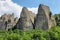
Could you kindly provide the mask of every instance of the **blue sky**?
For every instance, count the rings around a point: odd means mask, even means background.
[[[31,8],[34,7],[38,7],[40,5],[38,4],[43,4],[49,6],[52,12],[52,13],[56,14],[54,13],[60,13],[60,0],[12,0],[13,2],[18,4],[18,5]]]
[[[23,7],[27,7],[29,11],[31,11],[36,14],[37,14],[38,9],[39,5],[39,4],[43,4],[49,6],[51,10],[51,11],[53,14],[60,13],[60,0],[0,0],[0,16],[6,13],[7,14],[15,13],[13,14],[17,17],[20,17],[21,12]]]

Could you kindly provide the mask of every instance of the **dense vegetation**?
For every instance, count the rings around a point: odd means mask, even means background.
[[[17,29],[12,31],[13,30],[5,31],[7,30],[3,31],[5,30],[0,30],[0,40],[60,40],[60,27],[54,27],[49,30],[43,31],[45,30],[34,30],[22,31]]]
[[[57,26],[60,26],[60,14],[55,14],[55,18]]]

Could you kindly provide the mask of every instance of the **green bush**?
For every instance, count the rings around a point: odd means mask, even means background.
[[[32,30],[24,31],[16,29],[17,30],[10,30],[8,31],[4,30],[0,30],[0,40],[60,40],[60,27],[54,27],[50,29],[45,31],[43,30],[39,30],[35,29],[37,30]]]

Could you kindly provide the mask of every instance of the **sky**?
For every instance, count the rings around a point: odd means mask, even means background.
[[[39,5],[39,4],[43,4],[49,6],[52,12],[55,13],[60,13],[60,0],[13,0],[13,2],[17,3],[19,5],[32,8],[33,7],[37,8]]]
[[[37,14],[38,9],[39,5],[39,4],[43,4],[49,6],[51,11],[53,14],[60,13],[60,0],[0,0],[0,16],[6,13],[9,14],[10,14],[14,13],[15,17],[20,17],[20,13],[21,13],[23,7],[27,7],[29,11],[31,11],[36,14]]]

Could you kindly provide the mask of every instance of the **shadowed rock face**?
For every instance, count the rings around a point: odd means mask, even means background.
[[[52,27],[53,20],[52,22],[51,14],[52,15],[48,6],[41,4],[40,4],[38,9],[38,13],[36,18],[35,21],[35,29],[45,29],[43,30],[48,29]]]
[[[29,10],[25,7],[23,7],[20,17],[20,18],[17,24],[17,28],[19,29],[26,30],[33,29],[34,20],[35,14],[34,15],[31,11],[27,11]]]

